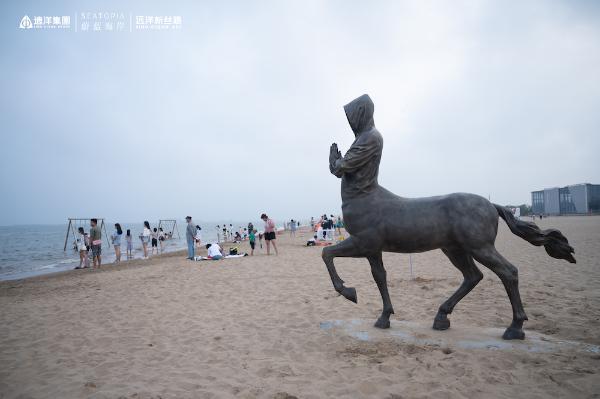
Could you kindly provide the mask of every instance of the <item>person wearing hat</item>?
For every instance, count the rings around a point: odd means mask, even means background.
[[[192,221],[192,217],[190,216],[186,216],[187,227],[186,228],[186,238],[188,250],[188,259],[193,260],[194,260],[194,245],[196,232],[196,228]]]

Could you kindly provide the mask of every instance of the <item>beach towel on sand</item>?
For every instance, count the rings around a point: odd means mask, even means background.
[[[246,253],[239,253],[241,254],[233,255],[227,255],[223,257],[225,259],[236,258],[248,256],[248,254]],[[209,257],[199,256],[195,256],[194,259],[196,261],[208,260],[212,260],[213,259]]]

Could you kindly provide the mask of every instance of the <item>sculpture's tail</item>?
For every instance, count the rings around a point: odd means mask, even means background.
[[[538,246],[543,245],[547,253],[552,257],[559,259],[564,259],[572,263],[577,263],[572,254],[574,250],[568,243],[567,239],[559,230],[555,229],[540,230],[535,223],[523,221],[516,219],[513,214],[508,208],[493,203],[499,215],[507,224],[512,233],[522,238],[532,244]]]

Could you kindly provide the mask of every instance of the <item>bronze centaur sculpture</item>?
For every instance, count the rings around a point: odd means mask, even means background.
[[[575,263],[574,251],[560,231],[554,229],[540,230],[535,224],[516,219],[509,209],[492,203],[482,197],[473,194],[461,193],[416,199],[399,197],[379,185],[377,180],[383,145],[382,136],[375,127],[373,118],[374,105],[368,95],[363,95],[344,106],[345,113],[356,138],[346,154],[342,156],[335,143],[331,146],[329,160],[330,172],[341,179],[341,189],[343,218],[349,237],[338,244],[324,248],[322,254],[335,290],[349,300],[357,302],[356,292],[354,288],[344,286],[344,282],[337,274],[332,260],[336,257],[366,257],[370,263],[372,274],[381,294],[384,310],[374,326],[381,328],[390,328],[389,318],[394,311],[389,297],[384,266],[382,262],[382,251],[405,253],[416,253],[440,248],[464,276],[464,281],[455,293],[440,306],[432,327],[438,330],[449,329],[450,323],[448,317],[457,303],[474,288],[483,277],[474,260],[491,269],[501,280],[505,287],[512,306],[513,320],[503,335],[503,339],[524,339],[523,323],[527,318],[520,299],[517,268],[498,253],[494,246],[498,224],[498,216],[503,218],[512,232],[534,245],[543,245],[550,256]]]

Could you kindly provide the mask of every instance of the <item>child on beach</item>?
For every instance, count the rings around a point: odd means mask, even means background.
[[[80,261],[79,265],[75,269],[89,268],[89,263],[87,247],[87,237],[84,231],[83,227],[78,227],[78,238],[76,239],[77,249],[79,253],[80,257]],[[82,264],[84,265],[82,268]]]
[[[194,237],[198,253],[199,253],[201,246],[202,237],[201,232],[201,227],[198,225],[196,225],[196,233],[195,237]]]
[[[132,237],[130,229],[127,229],[126,235],[127,251],[127,258],[129,259],[133,258],[132,253]]]
[[[250,257],[251,255],[252,257],[254,252],[255,246],[256,234],[256,230],[252,230],[249,234],[249,242],[251,249]]]
[[[155,248],[157,254],[159,253],[158,248],[158,229],[156,228],[154,228],[152,233],[151,234],[152,239],[151,242],[151,253],[154,254]]]
[[[158,238],[160,245],[160,252],[162,253],[164,250],[165,234],[162,227],[160,228],[159,229]]]

